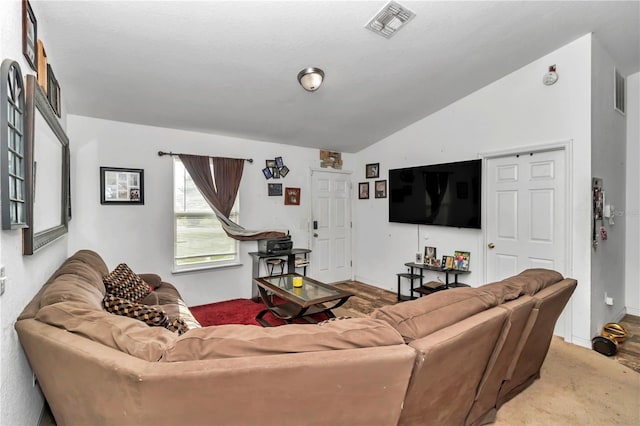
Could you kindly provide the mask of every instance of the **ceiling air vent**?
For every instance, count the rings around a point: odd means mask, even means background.
[[[393,1],[389,1],[366,25],[366,28],[386,38],[391,38],[394,34],[414,17],[415,17],[415,13]]]
[[[617,69],[614,69],[615,80],[614,83],[614,109],[624,115],[625,113],[625,78],[619,73]]]

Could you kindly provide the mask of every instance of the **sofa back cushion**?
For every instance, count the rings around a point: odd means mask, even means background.
[[[294,324],[271,328],[264,328],[251,325],[232,325],[212,326],[190,330],[176,340],[165,352],[161,360],[167,362],[257,356],[281,354],[385,346],[403,344],[402,337],[392,328],[384,322],[367,318],[353,318],[347,320],[330,322],[321,326]]]
[[[426,336],[436,331],[497,305],[497,300],[494,295],[475,288],[455,288],[448,290],[440,291],[415,300],[383,307],[373,312],[371,317],[385,321],[400,332],[407,342]]]
[[[70,301],[50,305],[40,309],[35,319],[47,324],[60,328],[136,357],[148,361],[158,361],[164,352],[165,347],[171,345],[178,335],[162,327],[150,327],[142,322],[135,319],[114,315],[102,310],[95,310],[82,303]]]
[[[65,302],[76,302],[85,305],[86,309],[97,310],[102,310],[102,300],[105,295],[90,282],[74,274],[64,274],[59,276],[52,282],[44,288],[40,300],[40,308],[50,305]]]

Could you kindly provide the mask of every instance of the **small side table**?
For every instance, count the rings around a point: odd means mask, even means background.
[[[420,275],[412,273],[398,273],[397,276],[398,283],[397,286],[397,299],[399,302],[402,301],[415,299],[414,292],[415,291],[414,280],[418,280],[422,277]],[[411,285],[410,290],[410,295],[406,296],[401,293],[401,278],[405,278],[409,280]]]

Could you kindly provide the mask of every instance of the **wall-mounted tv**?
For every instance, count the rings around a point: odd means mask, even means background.
[[[427,165],[415,167],[389,170],[389,222],[435,225],[469,228],[481,228],[481,160],[466,161],[442,164]]]

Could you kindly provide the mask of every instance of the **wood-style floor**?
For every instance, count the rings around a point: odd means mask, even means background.
[[[358,316],[362,316],[370,314],[374,310],[383,306],[397,303],[397,297],[396,293],[381,289],[361,282],[353,281],[348,281],[341,283],[335,285],[338,287],[350,291],[355,294],[342,307]],[[626,315],[620,323],[628,331],[628,336],[624,343],[619,344],[618,352],[614,357],[619,363],[640,373],[640,317],[631,315]]]

